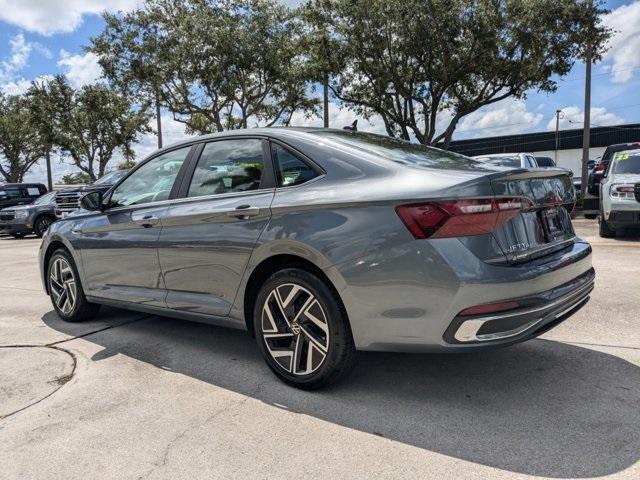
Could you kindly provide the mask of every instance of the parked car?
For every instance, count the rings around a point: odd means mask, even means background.
[[[479,161],[496,167],[517,168],[537,168],[538,166],[536,159],[533,155],[526,153],[507,153],[503,154],[498,154],[480,155],[471,157]]]
[[[38,237],[42,237],[51,224],[56,220],[55,211],[56,208],[54,191],[43,194],[32,203],[27,205],[21,205],[0,210],[0,233],[6,233],[16,238],[20,238],[28,234],[35,233]]]
[[[551,168],[556,167],[556,163],[555,162],[551,157],[541,156],[536,156],[535,158],[538,166],[540,167],[547,168]]]
[[[67,322],[93,318],[101,304],[236,327],[252,332],[268,366],[284,381],[301,388],[317,388],[337,380],[351,368],[357,350],[466,352],[529,340],[563,321],[585,305],[594,282],[590,245],[575,235],[569,215],[576,198],[568,173],[553,169],[500,171],[465,156],[383,136],[342,130],[303,128],[263,129],[229,131],[193,139],[162,149],[144,160],[106,195],[94,191],[81,199],[82,210],[51,225],[39,254],[44,286],[58,315]]]
[[[600,185],[601,193],[601,207],[599,225],[600,236],[606,238],[615,237],[617,231],[629,227],[640,227],[640,149],[615,152],[612,160],[603,180]]]
[[[18,205],[25,205],[31,203],[42,195],[48,191],[42,183],[5,183],[0,185],[0,209],[11,207]]]
[[[128,170],[116,170],[106,174],[91,184],[67,188],[58,192],[56,196],[56,201],[57,207],[56,214],[59,219],[78,209],[80,198],[90,192],[97,191],[106,192],[119,180],[125,176]]]
[[[601,159],[595,165],[593,170],[589,173],[588,180],[588,193],[594,196],[599,196],[599,186],[606,173],[608,167],[615,153],[622,151],[636,149],[640,148],[640,142],[634,142],[630,143],[624,143],[611,145],[607,147]]]

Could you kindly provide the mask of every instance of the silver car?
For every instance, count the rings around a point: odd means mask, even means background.
[[[495,167],[514,168],[538,168],[539,166],[536,157],[528,153],[504,153],[500,154],[496,154],[480,155],[471,157],[479,161]]]
[[[52,225],[41,246],[40,261],[45,288],[59,317],[74,322],[93,317],[101,304],[244,329],[254,335],[268,365],[282,380],[301,388],[316,389],[338,379],[352,368],[357,350],[464,352],[511,344],[535,337],[569,317],[586,303],[594,282],[590,244],[576,237],[568,214],[576,199],[569,174],[561,169],[497,171],[465,156],[372,134],[326,129],[274,128],[235,131],[201,137],[164,148],[143,161],[104,195],[96,191],[82,198],[83,209]]]

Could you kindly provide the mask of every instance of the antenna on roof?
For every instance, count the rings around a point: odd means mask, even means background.
[[[357,124],[358,120],[356,119],[351,125],[345,126],[342,128],[345,130],[357,132]]]

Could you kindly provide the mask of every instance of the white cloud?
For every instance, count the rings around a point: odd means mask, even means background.
[[[140,3],[140,0],[0,0],[0,19],[29,31],[47,35],[64,32],[70,32],[74,30],[81,24],[83,15],[88,14],[99,14],[106,10],[114,11],[119,10],[130,10]]]
[[[21,78],[20,79],[13,81],[8,82],[0,85],[0,91],[8,95],[20,95],[26,92],[31,85],[31,81]]]
[[[102,70],[98,62],[98,56],[91,52],[73,55],[61,49],[60,54],[60,58],[57,63],[66,76],[73,87],[77,88],[94,83],[102,76]]]
[[[640,66],[640,55],[637,54],[640,50],[640,0],[638,0],[628,5],[623,5],[612,11],[604,17],[604,23],[613,29],[615,34],[609,43],[609,49],[604,56],[604,60],[612,62],[611,69],[610,68],[612,82],[623,83],[629,81],[634,77],[634,73]]]
[[[578,129],[583,127],[584,111],[579,107],[574,105],[562,108],[561,117],[559,123],[560,130],[569,129]],[[625,119],[617,115],[607,111],[605,107],[591,107],[590,122],[591,126],[607,126],[625,123]],[[555,130],[555,123],[556,121],[555,116],[548,122],[546,129],[550,131]]]
[[[543,114],[528,111],[525,101],[512,98],[509,98],[495,104],[480,109],[467,115],[463,118],[455,132],[456,136],[463,134],[465,136],[474,138],[479,137],[505,135],[523,132],[536,126],[543,120]]]

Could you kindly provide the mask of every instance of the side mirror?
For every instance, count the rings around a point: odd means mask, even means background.
[[[90,211],[99,211],[103,210],[103,193],[99,191],[95,191],[87,194],[81,198],[79,203],[81,208]]]

